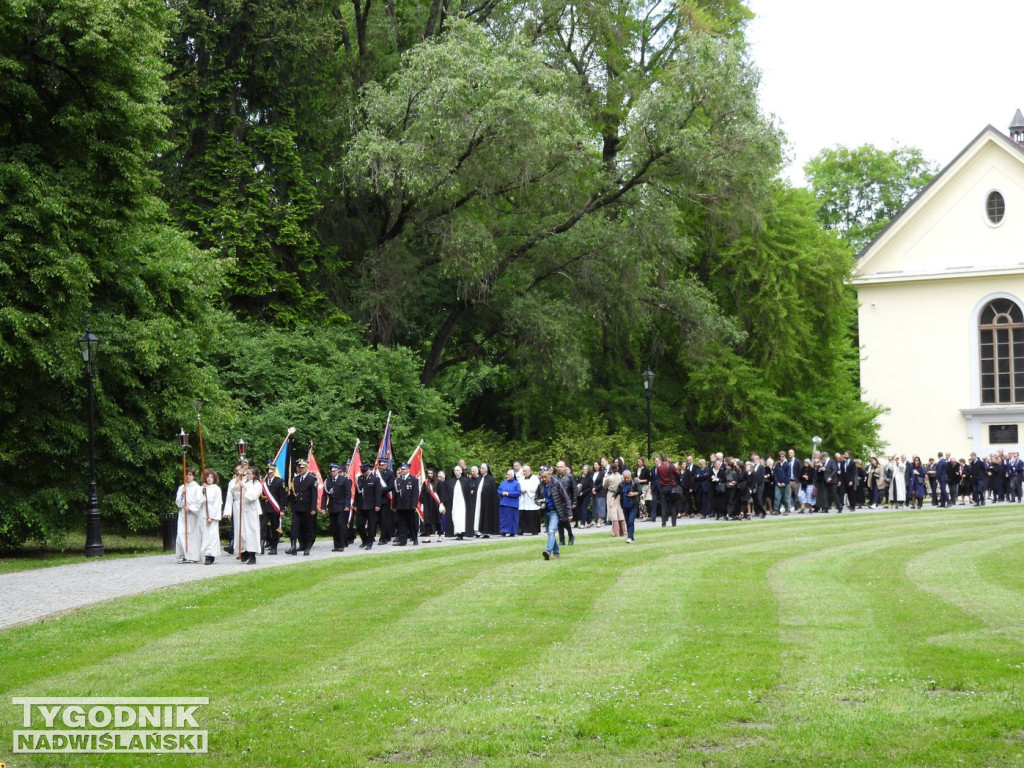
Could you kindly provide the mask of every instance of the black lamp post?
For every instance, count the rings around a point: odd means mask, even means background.
[[[85,365],[84,372],[88,387],[88,408],[89,412],[88,425],[90,468],[90,477],[86,515],[86,536],[85,557],[96,557],[104,555],[101,530],[95,465],[94,426],[94,381],[97,352],[100,340],[87,325],[87,330],[78,342]]]
[[[647,460],[650,461],[651,457],[651,401],[653,381],[655,374],[648,368],[642,373],[643,383],[647,404]]]

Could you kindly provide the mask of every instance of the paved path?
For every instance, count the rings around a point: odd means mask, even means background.
[[[243,566],[232,556],[222,552],[213,565],[178,564],[173,554],[104,559],[90,559],[85,562],[0,574],[0,593],[5,597],[0,612],[0,629],[32,621],[107,600],[157,590],[165,587],[257,569],[294,566],[330,558],[385,555],[413,548],[375,545],[370,552],[351,545],[342,553],[332,553],[327,541],[322,536],[309,555],[286,556],[282,545],[278,556],[257,556],[256,566]],[[464,540],[446,539],[443,544],[421,544],[419,549],[483,546],[503,538]],[[688,518],[682,518],[679,525],[726,525],[730,523]],[[579,529],[578,535],[610,534],[610,527]],[[636,526],[638,540],[645,530],[660,527],[660,523],[638,522]],[[539,555],[546,541],[546,533],[525,539],[536,539]],[[750,521],[747,525],[786,519],[781,516],[770,516],[764,521]],[[812,519],[821,515],[807,515]]]

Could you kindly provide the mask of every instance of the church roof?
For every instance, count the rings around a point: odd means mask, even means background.
[[[879,241],[886,237],[889,232],[897,227],[908,214],[936,188],[944,184],[947,180],[964,161],[966,157],[973,154],[984,142],[993,141],[1020,158],[1024,163],[1024,148],[1008,136],[989,124],[977,134],[973,140],[965,146],[963,150],[926,184],[910,202],[877,233],[875,237],[857,253],[858,262],[864,259]],[[1024,124],[1024,114],[1018,109],[1014,120],[1016,124],[1018,117]]]

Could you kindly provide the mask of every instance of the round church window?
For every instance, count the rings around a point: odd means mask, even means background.
[[[1002,194],[998,191],[992,191],[987,195],[986,206],[986,214],[990,224],[997,225],[1001,223],[1005,214],[1005,202]]]

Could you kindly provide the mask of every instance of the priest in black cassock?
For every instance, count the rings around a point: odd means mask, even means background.
[[[463,475],[461,467],[457,465],[453,471],[453,476],[447,479],[444,486],[445,492],[443,502],[448,512],[445,521],[445,535],[463,539],[467,531],[472,532],[472,518],[474,510],[470,505],[471,501],[469,478]]]

